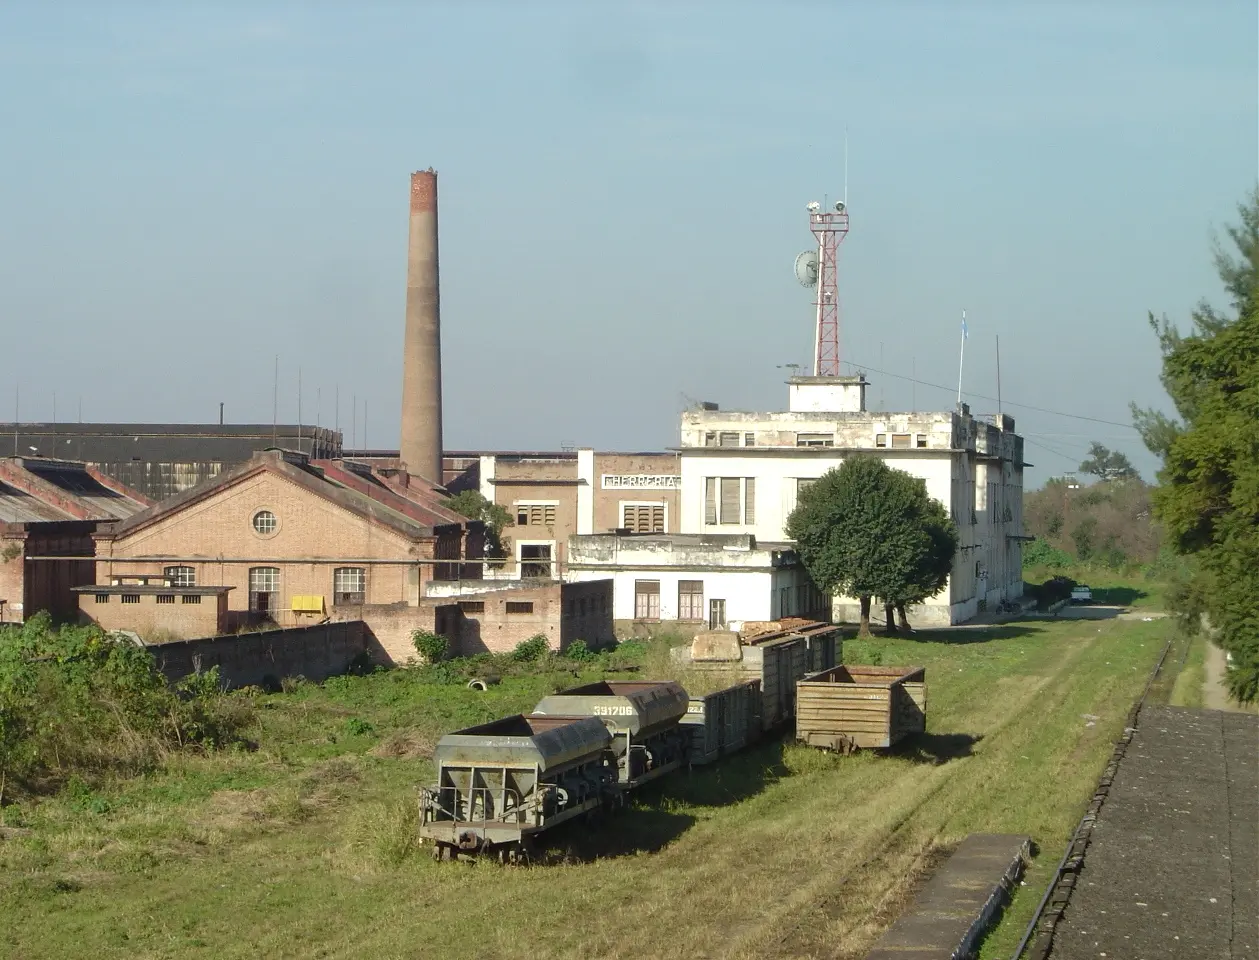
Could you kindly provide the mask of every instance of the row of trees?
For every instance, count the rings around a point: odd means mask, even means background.
[[[1251,703],[1259,692],[1259,191],[1258,187],[1239,208],[1240,222],[1226,229],[1235,253],[1216,243],[1215,266],[1231,301],[1228,309],[1220,310],[1203,301],[1192,314],[1192,330],[1184,335],[1165,318],[1148,317],[1162,352],[1161,382],[1176,408],[1176,416],[1132,405],[1135,423],[1146,445],[1162,462],[1153,508],[1174,550],[1191,560],[1191,575],[1174,600],[1178,609],[1192,624],[1200,623],[1204,615],[1234,662],[1227,679],[1234,697]]]
[[[803,491],[786,525],[786,535],[796,542],[796,549],[815,584],[824,591],[859,598],[861,634],[868,634],[872,602],[875,597],[883,604],[888,633],[896,632],[895,612],[903,629],[909,629],[905,606],[921,602],[945,587],[958,543],[957,527],[943,506],[927,494],[925,481],[889,467],[879,458],[856,456],[846,460]]]

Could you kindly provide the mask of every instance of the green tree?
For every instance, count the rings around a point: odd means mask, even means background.
[[[785,527],[814,583],[825,592],[845,594],[859,598],[861,634],[868,635],[871,600],[876,596],[894,605],[916,596],[927,560],[936,548],[926,522],[930,501],[924,484],[872,457],[851,457],[803,491]]]
[[[1162,382],[1177,409],[1178,421],[1155,411],[1134,409],[1137,425],[1151,450],[1164,458],[1153,506],[1174,551],[1194,558],[1189,581],[1175,598],[1180,612],[1194,622],[1204,613],[1234,661],[1227,680],[1232,694],[1242,702],[1252,702],[1259,693],[1259,187],[1240,208],[1241,224],[1227,230],[1240,256],[1229,255],[1217,244],[1214,260],[1235,314],[1219,311],[1204,302],[1192,313],[1193,332],[1183,337],[1168,321],[1152,322],[1163,354]]]
[[[958,533],[956,525],[940,502],[927,496],[924,481],[901,474],[909,481],[921,489],[922,496],[919,519],[930,540],[930,547],[919,559],[912,576],[902,593],[890,599],[898,616],[900,629],[908,632],[910,628],[905,606],[922,602],[947,586],[958,544]],[[890,614],[887,618],[889,631],[892,627]],[[903,472],[893,470],[894,475]]]
[[[502,558],[507,556],[507,543],[501,533],[512,521],[510,513],[502,506],[491,502],[478,491],[473,489],[468,489],[460,492],[446,501],[446,506],[468,519],[481,522],[485,525],[486,537],[486,556],[493,558]]]
[[[1089,449],[1089,456],[1078,466],[1081,472],[1096,476],[1103,481],[1121,481],[1139,479],[1139,473],[1132,465],[1125,454],[1118,451],[1112,451],[1098,442],[1091,442]]]

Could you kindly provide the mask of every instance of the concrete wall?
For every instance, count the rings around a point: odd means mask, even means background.
[[[169,680],[175,681],[199,669],[204,671],[218,665],[222,679],[232,687],[255,685],[274,686],[286,677],[302,676],[314,682],[344,673],[355,657],[364,652],[372,653],[370,636],[361,621],[212,637],[160,644],[148,648]]]
[[[166,565],[194,566],[197,586],[230,586],[229,611],[245,615],[249,607],[249,569],[260,565],[281,568],[276,619],[282,625],[299,625],[302,618],[319,620],[323,614],[292,614],[290,601],[294,595],[322,595],[325,613],[333,606],[333,574],[338,566],[366,567],[366,605],[419,602],[423,581],[432,577],[433,567],[418,561],[432,557],[433,545],[429,540],[413,542],[401,534],[380,527],[272,473],[260,473],[131,534],[99,542],[95,582],[108,583],[111,576],[160,575]],[[254,531],[252,517],[265,508],[279,520],[275,533],[263,536]]]

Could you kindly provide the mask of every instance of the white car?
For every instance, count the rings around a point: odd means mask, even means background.
[[[1070,599],[1071,603],[1092,603],[1092,595],[1090,587],[1086,585],[1077,585],[1072,589]]]

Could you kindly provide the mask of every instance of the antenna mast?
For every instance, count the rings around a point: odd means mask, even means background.
[[[848,232],[849,222],[846,201],[841,200],[836,203],[833,211],[823,209],[815,202],[810,205],[810,228],[818,243],[815,356],[814,361],[814,376],[839,376],[840,370],[839,314],[837,273],[839,246]]]

